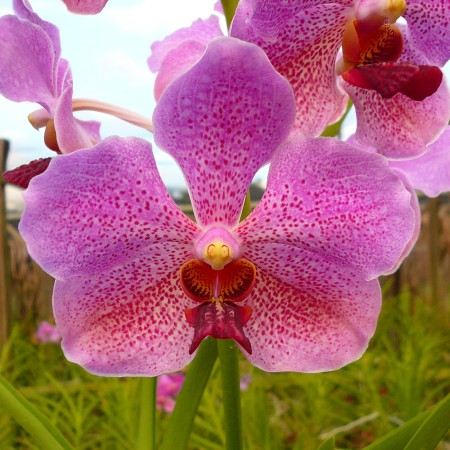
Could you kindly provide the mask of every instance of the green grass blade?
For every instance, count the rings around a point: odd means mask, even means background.
[[[450,394],[436,405],[431,413],[427,416],[405,448],[405,450],[423,450],[436,447],[441,440],[443,439],[450,427]]]
[[[45,449],[59,450],[60,449],[72,449],[72,447],[56,427],[19,392],[0,375],[0,402],[2,406],[33,438],[38,445]]]
[[[335,448],[335,437],[333,436],[323,442],[318,449],[319,450],[334,450]]]
[[[450,406],[449,397],[448,395],[446,398],[436,405],[413,418],[398,428],[387,434],[365,448],[365,450],[390,450],[399,448],[404,449],[408,448],[408,450],[423,448],[426,449],[433,448],[428,441],[425,447],[407,447],[418,433],[422,426],[437,413],[437,417],[436,421],[442,420],[441,427],[445,421],[448,430],[449,404]],[[429,426],[434,428],[434,419],[424,430],[425,433]],[[442,439],[443,435],[440,435],[438,442]]]

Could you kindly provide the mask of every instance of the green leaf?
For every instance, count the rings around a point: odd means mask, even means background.
[[[63,449],[74,449],[56,427],[19,392],[0,375],[0,402],[5,411],[11,415],[33,438],[38,445],[44,449],[60,450]]]
[[[218,355],[215,339],[209,338],[203,341],[195,358],[188,367],[187,374],[180,392],[177,398],[175,408],[172,414],[161,445],[159,450],[182,450],[186,448],[199,404]]]
[[[424,450],[436,447],[440,441],[444,438],[450,427],[450,394],[436,405],[433,410],[425,419],[405,448],[405,450]]]
[[[335,448],[335,437],[333,436],[326,440],[319,446],[318,450],[334,450]]]
[[[227,28],[231,27],[230,26],[236,10],[236,8],[239,2],[239,0],[221,0],[221,2],[226,20],[227,24]]]
[[[448,396],[436,405],[424,412],[419,414],[401,426],[387,434],[365,448],[365,450],[379,450],[406,449],[410,450],[422,448],[425,449],[435,448],[435,445],[430,445],[430,438],[427,431],[431,429],[436,430],[441,430],[446,427],[448,431],[449,422],[448,420],[449,414],[449,396]],[[412,446],[416,437],[420,443],[426,442],[425,447]],[[444,433],[434,436],[432,436],[438,438],[436,444],[441,440],[446,431]],[[426,435],[428,440],[421,440],[425,439],[419,431],[422,430],[422,426],[424,427],[423,431]],[[432,421],[427,425],[429,419]],[[440,424],[435,428],[436,424]]]

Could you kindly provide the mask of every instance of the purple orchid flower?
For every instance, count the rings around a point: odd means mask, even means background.
[[[442,67],[449,58],[450,7],[447,1],[399,0],[294,0],[282,2],[275,0],[240,0],[231,29],[231,35],[256,44],[263,48],[276,69],[290,81],[295,91],[297,103],[297,128],[307,136],[317,135],[340,115],[345,97],[341,87],[350,95],[356,107],[358,122],[356,137],[362,144],[374,147],[381,153],[394,158],[413,157],[425,152],[427,145],[436,140],[448,122],[450,111],[450,96],[439,69],[429,65],[434,64]],[[402,14],[408,24],[404,35],[394,23]],[[342,46],[342,57],[336,65],[336,58]]]
[[[80,14],[91,15],[100,13],[103,9],[108,1],[109,0],[63,0],[68,10],[73,13]]]
[[[104,375],[156,375],[181,369],[192,359],[201,340],[207,336],[235,339],[251,363],[267,371],[297,371],[312,372],[336,369],[360,357],[373,334],[380,308],[381,295],[377,277],[395,270],[417,236],[417,205],[381,155],[366,153],[334,138],[301,139],[289,137],[295,116],[295,101],[290,84],[273,69],[261,48],[232,38],[213,39],[200,61],[173,82],[164,90],[153,116],[155,142],[175,158],[186,176],[197,222],[193,222],[173,203],[158,174],[149,144],[142,139],[109,137],[93,148],[54,158],[46,172],[33,180],[25,194],[26,207],[19,227],[31,254],[56,280],[54,295],[54,314],[63,338],[62,346],[67,357],[91,372]],[[271,159],[267,190],[258,207],[243,222],[239,222],[244,196],[257,170]]]
[[[61,55],[59,31],[54,25],[41,19],[33,11],[27,0],[14,0],[14,10],[16,15],[7,15],[0,18],[0,93],[10,100],[18,102],[27,101],[40,104],[44,108],[30,114],[29,119],[35,128],[46,127],[45,140],[47,147],[59,153],[70,153],[81,148],[90,147],[100,141],[99,130],[100,123],[93,121],[82,121],[74,118],[72,111],[72,77],[69,64]],[[51,158],[44,158],[4,174],[5,179],[26,188],[32,177],[46,170]]]

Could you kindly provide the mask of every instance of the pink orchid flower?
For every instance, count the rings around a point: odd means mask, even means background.
[[[156,394],[157,398],[156,403],[157,408],[163,410],[167,413],[172,413],[174,409],[176,401],[175,398],[178,394],[182,387],[185,377],[184,373],[180,373],[176,374],[164,374],[158,377],[157,382]]]
[[[234,339],[252,364],[267,371],[297,371],[312,372],[336,369],[362,356],[375,329],[382,299],[377,276],[395,271],[417,236],[417,204],[381,155],[365,152],[332,138],[302,139],[289,137],[295,116],[295,100],[289,83],[274,70],[263,51],[254,45],[231,38],[213,39],[200,61],[165,88],[153,115],[155,143],[175,158],[187,179],[197,223],[192,222],[173,202],[159,177],[149,143],[141,139],[109,137],[94,147],[54,158],[46,172],[32,180],[25,194],[26,207],[19,227],[33,258],[56,279],[54,294],[54,315],[63,337],[62,347],[68,359],[99,375],[155,375],[179,370],[192,360],[201,341],[206,337]],[[239,224],[244,196],[258,168],[271,161],[266,193],[256,209]]]
[[[33,11],[27,0],[14,0],[14,10],[16,15],[8,15],[0,17],[0,93],[9,99],[18,102],[27,101],[40,104],[44,108],[30,114],[29,119],[35,128],[46,127],[45,140],[47,147],[59,153],[70,153],[81,148],[91,147],[100,140],[99,131],[100,123],[93,121],[82,121],[74,118],[72,111],[72,95],[73,89],[72,76],[68,62],[61,58],[59,30],[52,24],[41,19]],[[30,163],[5,174],[5,180],[26,188],[30,179],[46,170],[51,158],[45,158]]]
[[[340,118],[347,104],[347,93],[352,99],[356,108],[358,124],[356,138],[361,145],[375,147],[379,153],[396,159],[413,157],[425,152],[430,143],[434,142],[447,124],[450,113],[450,95],[440,69],[429,64],[445,65],[450,51],[447,37],[450,20],[449,8],[440,2],[409,1],[404,11],[404,0],[343,0],[333,1],[295,0],[287,2],[252,0],[241,0],[231,27],[231,35],[257,44],[264,49],[275,68],[288,79],[293,87],[297,102],[296,131],[305,136],[317,136],[329,124]],[[198,20],[189,28],[179,30],[161,42],[154,43],[148,63],[151,70],[158,73],[155,88],[156,100],[170,82],[200,58],[209,40],[222,34],[216,15],[204,21]],[[392,23],[402,14],[408,21],[408,28]],[[336,59],[341,46],[344,52],[336,66]]]
[[[426,146],[436,140],[447,124],[450,114],[450,95],[439,68],[429,65],[434,64],[441,67],[449,60],[450,7],[447,1],[435,0],[295,0],[280,2],[276,0],[240,0],[231,29],[231,35],[256,44],[264,49],[275,68],[290,81],[295,91],[297,103],[297,128],[307,136],[317,135],[340,115],[345,97],[342,87],[350,96],[356,108],[358,123],[356,138],[361,144],[374,147],[381,153],[394,158],[405,158],[417,156],[426,150]],[[402,15],[409,26],[401,30],[395,23]],[[342,47],[342,56],[336,64],[337,54]]]
[[[68,10],[73,13],[91,15],[100,13],[103,9],[108,1],[109,0],[63,0]]]
[[[44,343],[57,343],[61,341],[61,336],[57,328],[53,325],[46,321],[40,323],[36,332],[36,337],[39,342]]]

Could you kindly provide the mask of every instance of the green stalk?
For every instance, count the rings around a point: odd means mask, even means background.
[[[156,432],[155,419],[156,397],[156,389],[157,377],[139,378],[139,390],[140,404],[138,429],[136,450],[152,450],[156,449]]]
[[[226,438],[226,450],[243,450],[243,445],[242,423],[241,410],[240,385],[238,353],[236,345],[233,340],[217,340],[222,379],[223,400]]]
[[[0,375],[0,403],[3,409],[13,417],[32,437],[38,446],[44,449],[61,450],[72,450],[74,449],[52,422],[30,403],[27,399]]]
[[[237,7],[239,0],[221,0],[222,8],[223,6],[224,13],[226,20],[228,30],[229,29]]]
[[[217,358],[217,346],[214,339],[208,338],[203,341],[194,360],[189,365],[182,389],[177,398],[175,408],[165,432],[163,441],[159,450],[183,450],[187,447],[191,431],[200,401]]]

